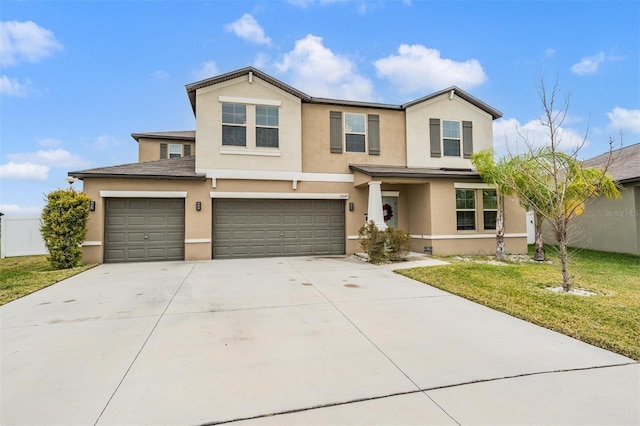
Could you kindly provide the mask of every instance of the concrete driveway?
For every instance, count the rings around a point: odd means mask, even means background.
[[[502,314],[396,274],[390,270],[349,258],[300,257],[270,259],[104,265],[1,307],[1,424],[160,425],[216,424],[235,421],[239,424],[462,424],[640,424],[640,365],[632,360]]]

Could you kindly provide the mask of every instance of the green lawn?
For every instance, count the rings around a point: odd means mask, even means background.
[[[640,361],[640,257],[636,256],[584,250],[573,252],[569,270],[575,277],[576,287],[592,291],[597,295],[585,296],[551,292],[547,288],[561,285],[561,273],[559,259],[553,249],[547,249],[547,256],[552,263],[511,263],[502,266],[479,262],[486,260],[478,257],[462,260],[453,257],[442,259],[453,263],[449,265],[402,270],[397,272],[406,276],[514,316]]]
[[[48,256],[25,256],[0,259],[0,305],[2,305],[70,277],[91,268],[96,265],[91,264],[64,270],[53,270],[46,259]]]

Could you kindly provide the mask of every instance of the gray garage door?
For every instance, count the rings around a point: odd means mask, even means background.
[[[343,200],[267,200],[220,199],[214,200],[213,211],[213,257],[217,258],[313,255],[339,255],[345,253],[345,217]]]
[[[171,260],[184,260],[184,199],[129,199],[113,198],[106,200],[105,227],[105,263]]]

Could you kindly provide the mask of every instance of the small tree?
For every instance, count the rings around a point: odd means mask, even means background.
[[[65,269],[77,266],[82,262],[82,252],[81,245],[86,237],[90,198],[85,194],[77,192],[72,188],[66,190],[57,190],[50,192],[47,196],[47,204],[42,212],[41,219],[42,224],[40,230],[49,254],[48,260],[54,269]]]

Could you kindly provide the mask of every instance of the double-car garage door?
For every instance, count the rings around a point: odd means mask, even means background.
[[[340,255],[345,253],[345,217],[344,200],[213,199],[213,258],[235,258],[306,255]],[[108,263],[172,260],[183,260],[185,255],[185,199],[107,198],[105,202],[105,242],[104,261]]]
[[[307,255],[339,255],[345,253],[345,227],[344,200],[319,200],[235,199],[215,199],[213,206],[213,258],[235,258]]]

